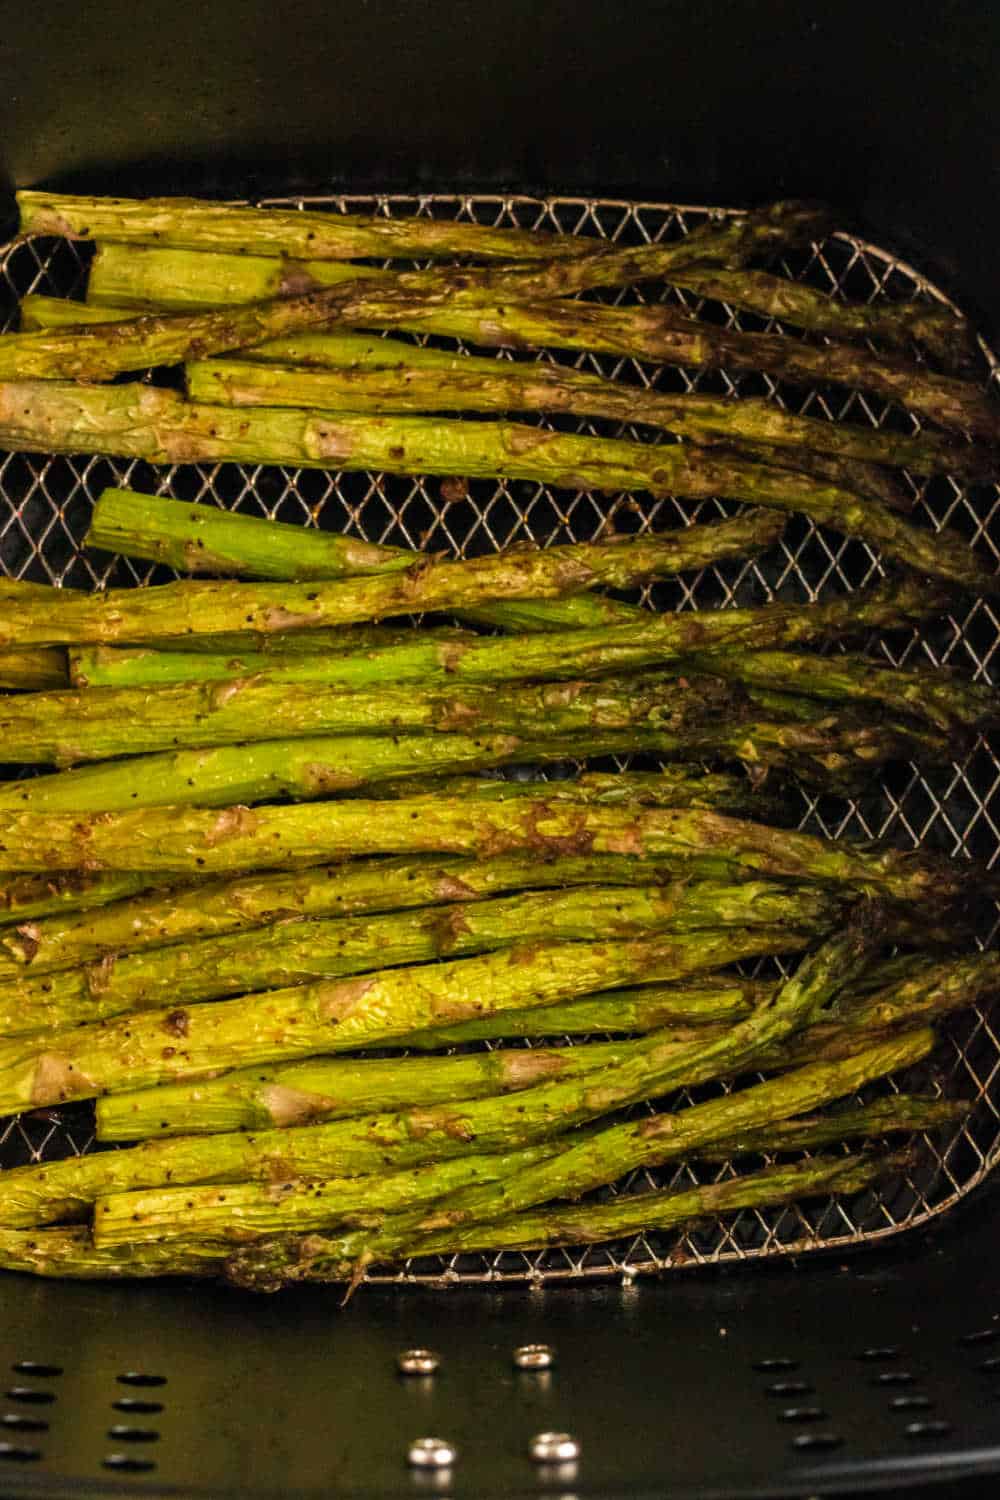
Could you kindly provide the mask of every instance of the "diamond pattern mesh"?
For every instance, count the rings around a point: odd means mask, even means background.
[[[160,567],[80,550],[93,499],[110,483],[266,517],[459,556],[481,554],[515,542],[552,543],[683,525],[734,510],[725,503],[557,492],[537,483],[472,481],[466,488],[437,480],[216,464],[167,467],[81,456],[48,459],[13,453],[0,455],[0,567],[6,576],[86,588],[163,581],[173,575]],[[853,1245],[898,1233],[940,1214],[979,1183],[1000,1155],[1000,1042],[988,1009],[974,1009],[950,1024],[933,1059],[904,1082],[970,1098],[976,1105],[964,1126],[925,1141],[919,1168],[860,1196],[708,1221],[688,1233],[645,1233],[602,1247],[448,1257],[410,1263],[398,1275],[371,1278],[399,1283],[542,1280],[644,1273]],[[980,741],[963,762],[927,775],[911,766],[895,766],[858,802],[797,792],[800,827],[833,837],[886,838],[901,847],[930,846],[959,859],[996,860],[1000,839],[1000,763],[989,745]],[[493,224],[548,228],[631,245],[678,238],[719,212],[695,207],[582,199],[430,195],[419,197],[333,197],[281,200],[282,205],[396,216],[413,213]],[[661,583],[635,596],[655,608],[680,610],[818,597],[867,584],[882,571],[873,549],[792,518],[782,543],[761,562],[726,564],[680,582]],[[873,398],[832,388],[788,388],[766,376],[660,369],[625,358],[545,353],[539,356],[657,389],[768,396],[795,412],[916,432],[920,421]],[[834,295],[866,300],[916,297],[947,300],[914,269],[855,237],[839,235],[776,263],[776,268]],[[928,628],[868,640],[871,655],[894,664],[952,665],[990,682],[1000,633],[992,604],[980,602]],[[85,283],[87,249],[40,238],[0,254],[0,313],[5,328],[14,326],[17,297],[28,292],[79,295]],[[19,1116],[0,1125],[0,1164],[7,1166],[88,1151],[95,1144],[89,1106]],[[911,484],[918,513],[934,528],[947,524],[998,557],[997,486],[965,487],[940,478]],[[733,328],[784,332],[781,324],[661,286],[600,294],[608,300],[670,300]],[[608,1195],[727,1179],[736,1167],[686,1164],[636,1174],[603,1191]],[[662,441],[644,428],[563,417],[543,419],[564,429]],[[716,1085],[656,1102],[667,1109],[720,1093],[729,1085]],[[982,345],[982,380],[997,382],[997,363]],[[898,1078],[865,1092],[868,1099],[900,1087]],[[978,936],[984,946],[995,940],[995,923]]]

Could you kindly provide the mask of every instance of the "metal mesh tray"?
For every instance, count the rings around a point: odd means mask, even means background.
[[[85,587],[167,581],[168,570],[80,550],[93,501],[106,484],[123,485],[303,525],[348,531],[369,540],[472,556],[521,540],[544,545],[593,539],[610,528],[633,532],[669,528],[735,510],[722,502],[572,494],[532,483],[474,481],[463,498],[437,480],[216,464],[153,468],[139,461],[0,455],[0,571],[7,576]],[[1000,1156],[1000,1042],[987,1009],[973,1009],[954,1020],[916,1083],[975,1101],[965,1125],[926,1141],[921,1168],[858,1197],[704,1222],[695,1232],[646,1233],[604,1247],[435,1258],[411,1263],[396,1275],[369,1278],[398,1284],[561,1280],[578,1277],[622,1276],[856,1246],[924,1224],[974,1189]],[[900,847],[930,846],[957,858],[994,862],[1000,848],[1000,760],[982,741],[963,762],[927,775],[910,766],[894,766],[857,802],[793,792],[800,828],[827,835],[888,839]],[[667,204],[555,197],[429,195],[282,199],[281,206],[398,215],[411,214],[553,229],[631,244],[678,238],[710,217],[725,218],[729,211]],[[781,544],[758,563],[732,563],[634,595],[660,609],[712,608],[782,599],[809,601],[864,585],[882,572],[874,551],[794,517]],[[920,421],[872,398],[831,388],[786,388],[765,376],[658,369],[626,358],[539,355],[659,389],[767,395],[796,412],[918,432]],[[776,269],[831,293],[856,299],[947,298],[914,268],[856,237],[838,233],[811,250],[777,261]],[[922,630],[870,638],[866,650],[882,661],[954,665],[988,682],[1000,632],[992,606],[976,601],[965,611]],[[88,250],[65,241],[36,239],[0,251],[0,311],[5,329],[14,325],[17,298],[28,292],[79,295],[85,282]],[[0,1168],[94,1149],[91,1109],[78,1107],[19,1116],[0,1125]],[[913,486],[918,510],[932,526],[948,525],[1000,556],[997,486],[969,489],[942,478]],[[782,326],[660,285],[610,295],[607,300],[675,301],[729,327],[783,332]],[[669,1170],[637,1173],[605,1191],[619,1193],[727,1178],[736,1168],[685,1164]],[[666,441],[630,426],[559,417],[543,420],[566,430]],[[998,382],[997,361],[982,342],[982,382]],[[722,1091],[720,1085],[657,1102],[666,1108]],[[978,935],[983,946],[994,940],[995,923]],[[896,1089],[889,1080],[864,1097]]]

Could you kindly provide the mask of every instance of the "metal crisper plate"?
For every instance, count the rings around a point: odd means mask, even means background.
[[[465,499],[436,480],[222,465],[161,468],[85,456],[52,459],[12,454],[0,458],[0,566],[5,575],[83,587],[166,581],[168,570],[79,551],[92,502],[107,483],[125,485],[299,524],[348,531],[370,540],[471,556],[524,540],[541,545],[594,538],[611,528],[630,532],[668,528],[735,509],[721,503],[553,492],[541,484],[473,482]],[[921,1169],[854,1200],[740,1214],[728,1223],[710,1222],[691,1233],[649,1233],[607,1247],[440,1258],[412,1263],[399,1275],[371,1279],[400,1283],[547,1280],[642,1273],[860,1244],[893,1235],[943,1212],[978,1184],[1000,1155],[1000,1041],[987,1011],[961,1014],[916,1082],[975,1100],[966,1126],[928,1142]],[[930,846],[959,859],[995,860],[1000,846],[1000,760],[982,743],[961,764],[925,776],[911,767],[894,766],[860,803],[795,793],[802,828],[826,835],[888,838],[901,847]],[[588,199],[431,195],[422,197],[327,197],[281,200],[284,205],[393,215],[413,214],[554,229],[632,244],[674,238],[724,210]],[[645,591],[643,601],[664,609],[708,608],[781,599],[811,600],[862,586],[882,571],[869,546],[826,533],[797,516],[762,565],[735,563]],[[917,431],[920,422],[871,398],[834,389],[786,389],[766,377],[687,373],[609,357],[545,354],[604,374],[666,389],[769,395],[796,412]],[[856,299],[945,298],[916,271],[873,245],[837,234],[821,245],[779,263],[779,269],[835,295]],[[966,611],[928,629],[868,641],[872,655],[895,663],[952,664],[988,682],[1000,632],[992,606],[977,601]],[[87,251],[64,241],[39,240],[10,248],[0,261],[0,295],[9,300],[4,326],[13,326],[16,297],[30,291],[79,296],[85,282]],[[0,1129],[0,1164],[5,1166],[88,1150],[94,1144],[88,1107],[16,1118]],[[963,489],[948,479],[914,486],[918,508],[933,526],[947,524],[998,555],[997,488]],[[608,1191],[627,1192],[732,1176],[735,1169],[684,1165],[661,1173],[641,1172]],[[555,417],[563,430],[627,435],[645,441],[670,441],[649,430]],[[774,323],[707,303],[704,316],[737,328],[782,330]],[[699,300],[660,285],[617,294],[616,300],[673,300],[699,310]],[[982,379],[998,381],[995,359],[983,344]],[[979,935],[984,946],[995,937],[992,926]],[[688,1102],[686,1092],[660,1106]]]

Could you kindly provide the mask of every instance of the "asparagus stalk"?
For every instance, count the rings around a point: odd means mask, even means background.
[[[775,450],[788,447],[800,458],[803,450],[866,463],[903,467],[917,474],[943,472],[984,479],[997,469],[993,450],[973,448],[929,431],[913,437],[847,423],[797,416],[769,402],[752,398],[720,398],[699,394],[680,396],[612,382],[591,373],[548,363],[517,364],[430,348],[383,336],[330,331],[269,341],[240,352],[239,362],[274,364],[310,371],[340,372],[344,391],[384,393],[384,400],[409,401],[400,375],[427,389],[427,400],[437,399],[437,387],[430,382],[431,373],[459,378],[469,394],[477,387],[477,377],[503,384],[503,405],[514,409],[513,390],[528,382],[540,410],[573,410],[582,414],[605,415],[662,426],[703,443],[759,443]],[[21,300],[22,330],[70,327],[123,320],[135,314],[127,307],[74,302],[32,294]],[[346,410],[346,394],[328,404]],[[412,409],[398,404],[393,410]]]
[[[175,1243],[95,1248],[89,1227],[70,1227],[27,1231],[0,1231],[0,1267],[47,1277],[86,1279],[121,1279],[158,1276],[208,1276],[222,1272],[224,1263],[218,1248],[209,1242],[192,1241],[182,1246]],[[862,1174],[896,1159],[864,1157],[799,1163],[672,1194],[650,1194],[645,1197],[646,1228],[664,1228],[685,1221],[674,1216],[682,1211],[691,1218],[753,1206],[760,1206],[803,1197],[813,1192],[854,1191],[864,1185]],[[328,1279],[335,1258],[345,1262],[345,1277],[352,1274],[359,1248],[356,1234],[324,1245],[322,1261],[316,1260],[316,1279]],[[231,1279],[237,1281],[245,1273],[256,1291],[267,1289],[265,1279],[256,1265],[260,1252],[255,1248],[232,1260]],[[295,1280],[310,1279],[304,1260],[295,1268]],[[516,1232],[514,1222],[506,1222],[501,1233]],[[605,1219],[610,1235],[621,1230]]]
[[[43,595],[8,583],[0,592],[0,646],[17,637],[21,645],[175,641],[193,635],[248,629],[266,634],[348,624],[427,609],[446,611],[506,599],[552,598],[597,586],[628,587],[641,580],[752,552],[774,540],[778,531],[774,518],[757,511],[728,521],[686,528],[668,535],[485,556],[463,562],[435,561],[422,557],[404,573],[299,584],[185,582],[152,588],[112,590],[96,595],[49,590]],[[291,527],[301,541],[309,533]],[[116,386],[102,396],[128,389]],[[148,391],[154,397],[173,393]]]
[[[418,417],[380,417],[264,407],[241,410],[185,402],[176,392],[139,385],[87,387],[53,380],[11,382],[0,386],[0,443],[32,452],[94,452],[145,459],[153,463],[234,461],[354,470],[530,479],[576,490],[645,490],[655,495],[718,496],[809,514],[815,521],[880,547],[885,555],[923,572],[984,593],[996,588],[995,576],[960,539],[918,529],[887,507],[801,473],[744,462],[715,449],[695,452],[686,445],[655,445],[567,434],[519,423],[449,421]],[[492,600],[527,596],[524,589],[489,596]],[[311,618],[305,624],[342,623],[333,619]],[[449,598],[426,607],[456,608]],[[398,580],[378,578],[366,582],[387,586]],[[576,589],[607,581],[599,577],[587,580]],[[368,617],[352,613],[343,624]],[[558,591],[535,589],[544,598]],[[407,610],[423,607],[411,599]],[[229,628],[213,622],[210,631]],[[259,629],[249,616],[243,624]]]
[[[534,230],[492,227],[420,217],[390,219],[379,216],[259,209],[194,199],[170,198],[135,200],[22,191],[17,194],[21,235],[51,235],[83,240],[98,238],[141,246],[149,242],[200,251],[219,246],[263,256],[335,259],[419,256],[444,253],[516,260],[529,260],[581,254],[594,248],[589,239]]]
[[[203,654],[238,663],[247,662],[251,670],[258,659],[266,670],[303,655],[343,656],[413,644],[417,631],[412,625],[359,625],[297,633],[256,634],[251,632],[196,636],[185,641],[183,654],[159,649],[153,646],[109,647],[67,651],[70,686],[132,685],[160,680],[157,660],[166,658],[162,681],[181,680],[170,672],[169,659],[176,654],[193,657]],[[458,644],[469,639],[473,632],[437,624],[422,633],[443,644],[449,640]],[[111,674],[118,659],[134,662],[137,674],[132,684],[127,677],[119,683],[101,680],[106,669]],[[552,608],[558,609],[560,602],[555,601]]]
[[[683,267],[670,274],[670,280],[702,297],[761,314],[807,330],[857,344],[872,340],[907,353],[916,344],[952,372],[968,375],[977,369],[979,352],[974,332],[967,321],[946,305],[928,301],[853,303],[838,300],[810,286],[758,270],[734,269],[701,263]]]
[[[658,1165],[696,1151],[707,1141],[730,1139],[744,1129],[784,1119],[854,1091],[865,1083],[922,1060],[934,1047],[934,1034],[926,1028],[864,1050],[838,1062],[813,1064],[781,1078],[674,1114],[659,1115],[587,1133],[550,1162],[526,1169],[491,1189],[471,1188],[451,1194],[447,1203],[395,1217],[382,1233],[371,1233],[354,1272],[358,1275],[367,1265],[394,1258],[398,1253],[421,1254],[424,1239],[445,1230],[456,1240],[459,1229],[528,1209],[553,1197],[573,1198],[644,1166]]]
[[[913,502],[890,488],[877,465],[899,463],[917,472],[954,472],[981,477],[996,468],[996,456],[935,437],[910,438],[789,414],[769,402],[671,394],[615,381],[558,364],[505,361],[414,349],[414,353],[435,355],[438,359],[372,367],[309,367],[261,359],[264,346],[235,357],[189,363],[185,369],[186,389],[192,401],[228,406],[309,407],[348,412],[392,413],[532,411],[559,412],[659,427],[706,445],[722,443],[759,461],[799,467],[845,487],[874,485],[874,497],[906,509]],[[388,352],[392,344],[404,358],[412,347],[387,339],[379,342]]]
[[[695,653],[689,661],[693,670],[712,673],[755,687],[793,692],[840,703],[852,701],[881,704],[886,710],[926,721],[946,735],[981,732],[995,725],[1000,714],[1000,699],[992,686],[968,681],[946,670],[916,670],[890,669],[864,657],[839,654],[820,656],[766,650],[758,652],[739,651]]]
[[[555,684],[490,693],[485,687],[409,695],[402,689],[337,694],[243,679],[204,688],[106,689],[99,694],[35,695],[30,704],[10,703],[0,718],[8,752],[23,760],[69,764],[132,752],[154,752],[171,743],[196,747],[86,767],[0,790],[0,810],[113,811],[147,806],[248,804],[282,793],[305,799],[367,787],[383,778],[411,773],[640,751],[691,758],[723,755],[759,768],[795,772],[802,780],[851,795],[886,759],[952,760],[960,737],[884,722],[873,725],[846,714],[823,714],[810,699],[768,706],[777,719],[762,719],[740,695],[716,679],[693,679],[636,689],[631,685]],[[377,734],[395,726],[434,731],[436,719],[442,730],[425,736],[441,742],[436,751],[420,744],[421,737]],[[290,740],[259,740],[281,722],[293,733]]]
[[[138,246],[157,245],[200,251],[231,248],[239,253],[282,258],[347,259],[457,254],[486,259],[545,260],[603,253],[601,241],[543,231],[507,228],[413,216],[396,218],[254,208],[187,198],[125,199],[24,191],[17,193],[21,235],[51,235],[127,243],[134,254]],[[737,264],[754,256],[773,253],[824,235],[831,226],[831,211],[822,205],[789,200],[704,225],[671,248],[678,264],[693,257],[713,263]]]
[[[496,1149],[509,1151],[678,1084],[693,1084],[739,1068],[820,1015],[845,985],[867,965],[883,934],[879,913],[860,908],[845,930],[803,961],[796,975],[782,985],[773,1001],[712,1042],[672,1045],[659,1033],[622,1046],[617,1066],[583,1074],[582,1079],[546,1083],[523,1093]],[[246,1232],[279,1232],[284,1228],[321,1228],[372,1206],[370,1182],[334,1178],[311,1185],[308,1204],[293,1181],[279,1208],[272,1190],[270,1211],[255,1186],[187,1193],[186,1232],[213,1238],[230,1235],[238,1220]],[[110,1244],[121,1238],[123,1224],[130,1223],[135,1240],[175,1237],[185,1233],[176,1219],[174,1189],[104,1195],[94,1209],[94,1242]],[[381,1206],[400,1207],[430,1201],[452,1190],[451,1166],[429,1166],[408,1188],[405,1173],[379,1180],[387,1195]],[[497,1109],[494,1101],[473,1100],[460,1107],[452,1106],[448,1134],[476,1142],[476,1152],[491,1149],[490,1121]]]
[[[588,943],[533,943],[429,966],[384,970],[352,979],[328,980],[230,1001],[150,1011],[35,1037],[14,1038],[0,1046],[0,1113],[162,1083],[210,1076],[227,1069],[382,1044],[426,1025],[441,1024],[504,1009],[540,1005],[630,983],[666,981],[753,955],[793,950],[809,941],[807,933],[759,928],[637,940]]]
[[[868,1104],[851,1107],[840,1107],[830,1112],[783,1121],[753,1130],[745,1130],[728,1141],[718,1141],[698,1153],[702,1159],[723,1162],[742,1154],[773,1154],[812,1149],[852,1139],[876,1139],[899,1133],[928,1133],[967,1119],[971,1105],[966,1101],[919,1095],[893,1094]]]
[[[766,1168],[759,1173],[719,1183],[636,1195],[622,1195],[609,1202],[544,1208],[459,1231],[444,1230],[421,1241],[417,1253],[459,1253],[479,1248],[501,1250],[552,1248],[561,1245],[597,1243],[647,1231],[675,1228],[704,1217],[740,1208],[770,1206],[829,1193],[852,1195],[862,1192],[881,1179],[903,1169],[912,1159],[907,1152],[897,1152],[889,1155],[819,1158],[807,1162]],[[239,1253],[228,1279],[239,1283]],[[333,1256],[342,1255],[346,1245],[339,1251],[331,1245]],[[363,1232],[355,1236],[356,1242],[363,1240]]]
[[[379,969],[501,949],[529,941],[581,941],[738,930],[825,932],[840,918],[846,902],[832,892],[779,886],[772,882],[751,882],[733,886],[706,883],[637,888],[589,886],[566,891],[541,891],[404,912],[279,924],[121,956],[109,954],[91,966],[22,977],[0,985],[0,1036],[9,1037],[88,1024],[112,1017],[267,989],[299,985]]]
[[[147,891],[157,883],[150,876],[129,872],[98,873],[82,870],[26,875],[0,874],[0,930],[52,915],[62,917],[67,913],[85,912]],[[12,935],[3,931],[0,940],[6,943]],[[25,948],[30,947],[30,933],[25,939]]]
[[[68,685],[68,674],[66,654],[61,648],[42,648],[0,651],[0,690],[31,690],[59,688]]]
[[[847,344],[815,344],[774,334],[746,333],[703,323],[673,306],[614,307],[560,300],[544,282],[540,296],[530,298],[530,281],[522,279],[516,301],[501,282],[492,298],[484,280],[451,297],[436,295],[436,281],[387,277],[351,282],[312,294],[329,311],[329,324],[357,328],[391,328],[455,336],[483,346],[582,348],[673,365],[727,369],[731,373],[762,371],[799,384],[840,384],[872,391],[887,401],[900,403],[947,428],[973,434],[995,444],[1000,434],[1000,416],[995,403],[971,382],[935,374],[897,355],[877,355]],[[254,299],[275,295],[273,261],[258,260],[256,286],[249,281],[255,267],[244,257],[227,257],[211,270],[204,264],[188,267],[170,250],[147,250],[141,257],[110,246],[98,255],[88,296],[145,307],[184,306],[191,269],[196,273],[195,302],[200,303],[211,275],[211,305],[253,305]]]
[[[102,1141],[124,1141],[239,1130],[262,1130],[379,1111],[442,1103],[505,1091],[517,1086],[516,1063],[499,1065],[491,1083],[482,1059],[543,1055],[540,1047],[526,1052],[488,1052],[469,1057],[365,1059],[323,1058],[272,1068],[241,1069],[194,1084],[177,1084],[105,1096],[96,1102],[97,1138]],[[539,1007],[538,1014],[555,1017],[557,1032],[565,1019],[581,1035],[596,1031],[645,1032],[671,1027],[679,1038],[684,1026],[743,1020],[773,993],[774,986],[722,974],[678,984],[614,991],[553,1008]],[[531,1012],[509,1012],[496,1019],[496,1034],[508,1029],[508,1018],[527,1017]],[[576,1057],[597,1057],[592,1045],[569,1048]],[[545,1073],[532,1074],[533,1063],[526,1065],[525,1087],[542,1080]],[[582,1012],[589,1007],[601,1024],[593,1026]],[[574,1012],[581,1012],[578,1024],[573,1025]]]
[[[578,733],[586,755],[586,737],[634,729],[638,738],[659,734],[679,749],[709,738],[720,719],[747,712],[743,694],[717,679],[663,680],[576,681],[498,686],[467,684],[437,687],[387,686],[379,690],[351,691],[305,684],[274,683],[251,676],[218,683],[40,693],[0,701],[0,728],[5,754],[15,761],[66,765],[113,756],[273,740],[276,725],[293,741],[304,737],[412,733],[504,734],[532,741],[559,738],[561,757]],[[326,787],[361,783],[348,758],[341,777],[334,762]],[[328,746],[326,756],[315,742],[310,755],[325,765],[337,745]],[[399,774],[390,758],[388,774]]]
[[[660,276],[671,266],[693,260],[714,245],[728,258],[764,244],[781,244],[800,235],[803,216],[812,224],[816,215],[794,209],[787,215],[779,208],[776,216],[765,210],[757,219],[719,227],[708,225],[686,240],[672,245],[650,245],[634,250],[602,249],[588,255],[558,257],[536,268],[512,267],[437,270],[387,275],[336,265],[324,267],[322,281],[302,268],[275,262],[281,272],[272,298],[248,307],[187,314],[156,314],[110,326],[10,335],[0,348],[0,377],[11,379],[106,379],[123,371],[203,357],[341,318],[352,299],[342,293],[354,288],[388,289],[390,294],[475,301],[483,296],[561,296],[573,291]],[[134,248],[127,248],[126,257],[137,256]]]
[[[912,953],[878,965],[863,977],[829,1017],[783,1045],[781,1055],[768,1061],[776,1067],[796,1066],[821,1056],[840,1057],[850,1054],[864,1035],[877,1036],[898,1027],[939,1020],[956,1009],[980,1003],[1000,984],[1000,968],[992,953],[932,962]],[[716,1027],[748,1015],[753,1006],[768,999],[769,989],[739,994],[708,989],[706,994],[689,994],[690,980],[681,993],[649,987],[613,996],[594,995],[581,1000],[525,1011],[506,1011],[496,1016],[414,1033],[400,1041],[412,1050],[426,1050],[485,1040],[515,1037],[532,1039],[573,1033],[589,1035],[604,1032],[644,1032],[669,1026]]]
[[[375,1173],[462,1154],[474,1139],[479,1150],[496,1141],[498,1150],[561,1130],[566,1100],[552,1113],[550,1092],[537,1092],[560,1079],[553,1063],[547,1074],[536,1075],[536,1087],[525,1092],[513,1117],[502,1099],[414,1111],[270,1130],[252,1135],[237,1134],[147,1142],[130,1151],[67,1159],[37,1168],[15,1169],[0,1176],[0,1225],[20,1226],[86,1216],[93,1201],[101,1195],[176,1184],[266,1180]],[[498,1090],[501,1077],[531,1075],[530,1054],[500,1052],[491,1055]],[[584,1075],[570,1097],[572,1108],[612,1108],[612,1098],[603,1090],[590,1098]],[[658,1044],[651,1050],[665,1068],[674,1066],[680,1054],[687,1068],[692,1048]],[[641,1088],[651,1087],[646,1065],[651,1048],[643,1044],[638,1059]],[[637,1044],[629,1044],[618,1056],[635,1058]],[[616,1068],[611,1075],[619,1091],[625,1079]],[[232,1002],[222,1002],[205,1010],[233,1009]],[[135,1022],[141,1029],[147,1017]]]
[[[826,212],[806,206],[782,204],[724,224],[706,224],[680,241],[631,247],[591,243],[587,252],[544,260],[540,263],[474,267],[445,266],[416,271],[388,272],[326,260],[257,258],[242,251],[238,267],[218,267],[214,285],[206,283],[205,254],[178,249],[170,252],[175,276],[174,299],[186,294],[204,307],[242,300],[267,300],[329,289],[349,280],[362,281],[373,291],[435,300],[461,306],[502,297],[517,301],[532,301],[647,280],[660,280],[675,270],[700,262],[738,264],[751,255],[807,242],[829,222]],[[155,266],[165,251],[157,243],[138,247],[110,240],[99,244],[91,266],[88,294],[94,301],[137,303],[135,265],[150,258]]]
[[[331,1119],[355,1076],[353,1063],[319,1059],[274,1070],[245,1070],[191,1086],[177,1085],[105,1097],[97,1102],[98,1138],[107,1141],[237,1129],[258,1129],[283,1123],[272,1113],[270,1088],[279,1085],[276,1101],[281,1111],[285,1087],[309,1096],[301,1106]],[[668,1027],[715,1026],[743,1019],[770,997],[775,987],[721,975],[670,987],[649,986],[526,1011],[507,1011],[484,1020],[415,1033],[399,1040],[412,1048],[442,1047],[476,1040],[612,1032],[646,1032]],[[940,1018],[956,1008],[976,1003],[1000,982],[995,956],[921,966],[919,974],[894,976],[892,964],[879,965],[871,974],[877,985],[875,1000],[853,992],[842,1005],[840,1022],[819,1022],[785,1046],[795,1064],[815,1060],[818,1050],[845,1043],[847,1056],[865,1035]],[[776,1133],[774,1127],[718,1148],[723,1157],[736,1151],[792,1149],[822,1145],[851,1133],[877,1135],[887,1128],[929,1129],[951,1117],[941,1103],[942,1113],[899,1115],[898,1127],[888,1122],[900,1100],[887,1101],[883,1118],[879,1104],[860,1112],[857,1132],[839,1115],[830,1121],[839,1134],[823,1134],[823,1121],[818,1121],[816,1134]],[[381,1095],[369,1099],[370,1107],[386,1108]],[[378,1074],[363,1073],[372,1086]],[[399,1076],[386,1065],[390,1079]]]
[[[483,859],[371,859],[270,874],[255,874],[128,896],[93,911],[64,914],[0,932],[0,974],[4,980],[73,967],[132,951],[197,941],[203,938],[322,917],[342,917],[484,899],[513,891],[591,885],[670,884],[683,870],[683,865],[640,863],[627,856],[568,855],[540,863],[534,856],[500,856]]]
[[[542,1047],[527,1052],[493,1052],[466,1057],[367,1059],[319,1059],[272,1069],[244,1069],[193,1085],[175,1085],[108,1096],[96,1102],[97,1138],[105,1143],[232,1131],[258,1131],[356,1115],[368,1110],[391,1110],[448,1103],[522,1087],[505,1075],[492,1085],[479,1065],[483,1058],[542,1056]],[[705,1155],[721,1161],[740,1153],[810,1149],[854,1136],[879,1136],[895,1131],[925,1131],[953,1121],[968,1111],[961,1102],[898,1096],[863,1107],[764,1128],[715,1145]],[[694,999],[721,1019],[745,1019],[775,988],[736,980],[729,989],[701,988],[694,984],[660,992],[666,998],[657,1002],[655,986],[649,992],[659,1013],[656,1030],[673,1020],[672,1005],[681,1018]],[[630,992],[617,992],[621,996],[596,997],[588,1003],[626,1009]],[[597,1058],[596,1043],[570,1047],[570,1053]],[[545,1077],[541,1071],[522,1085],[527,1087]],[[701,1019],[701,1012],[688,1009],[688,1016]],[[646,991],[632,991],[640,1002]]]
[[[381,794],[382,778],[486,768],[529,762],[535,765],[570,760],[589,755],[625,755],[637,752],[697,753],[698,745],[658,730],[631,729],[558,738],[526,738],[512,734],[369,735],[287,739],[147,755],[89,765],[0,786],[0,809],[89,813],[159,806],[230,806],[289,796],[302,801],[359,791]],[[806,767],[814,747],[836,757],[840,746],[838,738],[788,730],[789,756],[794,752],[798,768]],[[758,759],[772,764],[784,758],[778,744],[761,746]],[[769,806],[762,796],[730,810],[752,815]],[[720,805],[708,798],[676,799],[667,805]],[[775,741],[785,731],[775,725],[769,739]],[[448,777],[434,789],[448,791]]]
[[[578,631],[553,644],[552,632],[516,642],[525,674],[536,678],[552,670],[553,650],[574,652],[566,661],[577,677],[683,659],[694,651],[739,646],[749,649],[797,645],[871,629],[891,629],[930,616],[947,606],[947,592],[906,578],[810,606],[774,604],[758,609],[692,612],[673,616],[645,614],[642,625],[630,624],[628,630],[602,629],[590,636]],[[60,592],[41,600],[0,588],[0,636],[12,635],[16,629],[50,635],[61,634],[84,640],[127,640],[151,633],[167,644],[183,636],[185,646],[196,640],[206,616],[233,622],[238,614],[247,614],[266,635],[295,634],[307,640],[313,633],[294,624],[309,610],[327,613],[360,591],[394,581],[382,579],[323,585],[217,584],[203,582],[114,591],[96,596]],[[468,652],[452,653],[457,676]],[[510,654],[509,646],[493,657],[494,664]],[[451,577],[434,572],[441,585]],[[468,569],[471,564],[451,564],[454,569]],[[276,535],[275,546],[288,539]]]
[[[710,878],[720,867],[729,872],[733,865],[778,879],[845,884],[867,893],[918,904],[930,895],[938,906],[963,896],[972,869],[926,855],[864,848],[695,809],[636,809],[529,800],[492,804],[476,800],[427,797],[379,802],[358,799],[304,806],[210,809],[157,809],[79,817],[10,812],[0,814],[0,864],[19,870],[127,869],[136,872],[191,871],[198,874],[294,866],[370,854],[472,853],[481,856],[531,850],[539,860],[567,854],[627,854],[650,860],[687,860],[692,875]]]
[[[728,772],[707,772],[694,765],[674,764],[653,772],[632,771],[612,772],[585,771],[571,778],[551,780],[524,780],[490,776],[420,777],[378,782],[379,799],[443,793],[452,796],[470,796],[490,802],[545,797],[556,800],[601,805],[667,806],[712,809],[742,816],[759,816],[763,810],[777,818],[782,807],[776,798],[769,803],[765,793],[744,776]]]
[[[141,1251],[128,1248],[104,1251],[94,1248],[89,1226],[72,1226],[25,1232],[0,1230],[0,1266],[5,1270],[61,1279],[113,1280],[167,1276],[191,1277],[217,1275],[220,1268],[219,1256],[215,1248],[193,1244],[181,1250],[175,1247],[146,1247]]]

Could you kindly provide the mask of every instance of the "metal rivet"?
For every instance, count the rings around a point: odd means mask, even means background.
[[[544,1344],[528,1344],[516,1348],[513,1353],[513,1360],[516,1367],[523,1370],[547,1370],[553,1366],[555,1359],[555,1351],[551,1346]]]
[[[423,1376],[435,1374],[440,1367],[440,1358],[435,1352],[422,1348],[415,1348],[402,1352],[398,1357],[397,1366],[400,1373],[409,1376]]]
[[[533,1437],[529,1446],[529,1454],[533,1461],[540,1463],[567,1463],[580,1457],[581,1447],[579,1441],[569,1434],[562,1432],[542,1432]]]
[[[437,1437],[418,1438],[410,1445],[407,1456],[409,1464],[413,1467],[425,1469],[444,1469],[450,1467],[457,1459],[457,1451],[454,1445],[448,1441]]]

